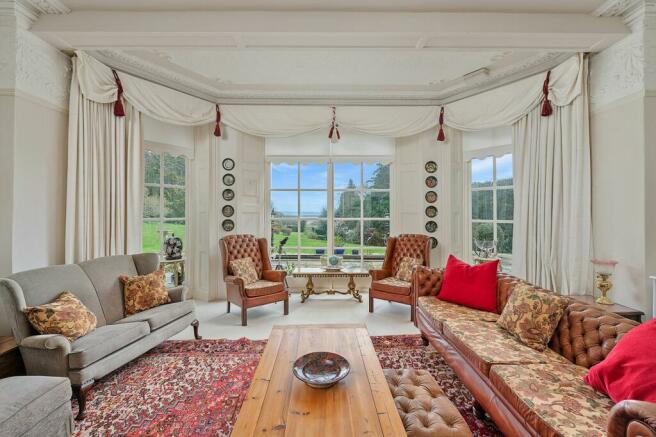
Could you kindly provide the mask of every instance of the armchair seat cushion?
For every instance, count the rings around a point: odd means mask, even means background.
[[[151,331],[154,331],[188,314],[193,312],[195,308],[192,300],[185,301],[166,304],[128,316],[115,322],[117,324],[137,322],[148,322]]]
[[[411,288],[411,283],[404,281],[398,279],[394,277],[389,277],[379,280],[373,281],[371,287],[372,289],[377,290],[384,292],[402,295],[409,295]]]
[[[78,339],[72,343],[71,352],[68,357],[70,369],[82,369],[136,341],[144,337],[150,333],[149,323],[142,321],[140,322],[125,323],[103,326],[98,328],[89,334]]]
[[[275,282],[263,280],[258,280],[250,284],[245,285],[245,292],[248,297],[258,297],[284,291],[285,287],[284,283],[280,282]]]
[[[49,427],[50,435],[62,435],[58,430],[63,428],[68,430],[72,429],[70,409],[71,387],[68,378],[41,376],[20,376],[0,379],[0,436],[23,436],[48,417],[52,413],[63,406],[68,408],[69,413],[62,423],[52,423]]]

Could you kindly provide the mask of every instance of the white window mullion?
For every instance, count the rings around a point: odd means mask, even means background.
[[[335,246],[334,239],[334,164],[331,158],[328,162],[327,189],[327,218],[326,216],[327,224],[327,248],[328,254],[333,254]]]

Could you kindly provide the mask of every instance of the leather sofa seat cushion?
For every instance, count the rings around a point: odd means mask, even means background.
[[[275,293],[279,292],[283,292],[285,288],[284,283],[280,282],[275,282],[264,280],[258,280],[250,284],[245,285],[245,292],[248,297],[257,297],[264,296]]]
[[[50,414],[65,404],[69,404],[72,392],[69,378],[42,376],[19,376],[0,379],[0,436],[21,436],[25,435],[40,422],[47,419]],[[51,431],[54,433],[54,429],[61,428],[61,424],[52,424]],[[67,420],[72,420],[72,414]]]
[[[80,338],[71,344],[71,352],[68,357],[70,369],[82,369],[136,341],[144,337],[150,333],[149,323],[145,322],[138,322],[109,325],[98,328],[87,335]]]
[[[450,321],[477,321],[494,322],[499,318],[499,314],[478,310],[444,301],[432,296],[423,296],[418,298],[418,306],[423,309],[425,313],[431,317],[434,321],[434,326],[441,332],[443,332],[443,323]]]
[[[541,436],[559,436],[570,437],[593,436],[605,436],[608,416],[613,403],[609,398],[593,389],[582,381],[588,369],[572,364],[567,365],[557,364],[532,364],[523,366],[511,365],[494,365],[490,373],[490,381],[531,426],[539,432]]]
[[[381,280],[373,281],[371,288],[381,291],[394,294],[405,295],[409,295],[411,288],[411,283],[409,282],[403,281],[394,277],[389,277]]]
[[[445,436],[461,437],[471,436],[472,434],[466,422],[457,409],[448,399],[428,371],[411,369],[385,369],[384,373],[398,411],[409,437],[422,437]]]
[[[495,364],[531,364],[557,362],[571,364],[570,362],[550,349],[540,352],[522,344],[506,331],[495,323],[475,321],[459,321],[455,320],[446,322],[443,326],[443,334],[482,375],[488,376],[491,366]]]
[[[114,323],[119,324],[146,321],[149,325],[150,331],[154,331],[194,311],[195,307],[193,301],[189,300],[187,301],[177,302],[158,306],[154,308],[131,315],[123,319],[119,320]]]

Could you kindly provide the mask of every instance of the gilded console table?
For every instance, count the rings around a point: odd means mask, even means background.
[[[362,297],[357,288],[355,283],[354,278],[362,278],[369,277],[369,271],[362,268],[344,268],[338,271],[330,270],[326,270],[322,268],[297,268],[292,273],[292,277],[297,278],[307,278],[306,286],[301,295],[302,304],[308,299],[310,295],[328,294],[332,295],[334,294],[351,295],[362,304]],[[332,284],[330,289],[319,291],[315,289],[313,279],[316,278],[329,278],[333,280],[336,278],[348,278],[347,291],[336,290]]]

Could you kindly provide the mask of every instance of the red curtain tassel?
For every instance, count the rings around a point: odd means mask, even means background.
[[[335,128],[334,124],[332,124],[329,133],[328,138],[331,139],[333,138],[333,135]]]
[[[116,71],[112,70],[116,82],[117,88],[117,99],[114,103],[114,115],[118,117],[125,117],[125,111],[124,106],[122,100],[123,93],[123,89],[122,84]]]
[[[332,122],[328,137],[328,138],[332,140],[335,135],[338,141],[339,140],[341,139],[340,133],[338,128],[338,124],[336,121],[336,108],[332,106]]]
[[[443,129],[444,121],[444,107],[441,107],[440,111],[439,120],[438,125],[439,123],[439,129],[437,137],[437,141],[444,142],[445,140],[445,134]]]
[[[541,116],[549,116],[553,114],[553,109],[551,103],[549,99],[549,87],[550,75],[551,71],[548,71],[546,78],[543,84],[543,102],[541,112]]]
[[[222,135],[221,128],[220,123],[221,125],[221,115],[218,103],[216,106],[216,123],[214,132],[214,136],[219,137],[223,136]]]

